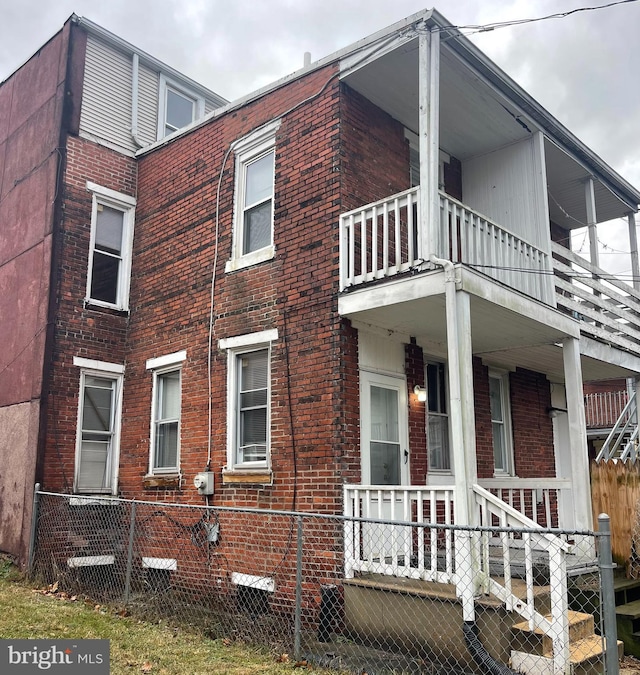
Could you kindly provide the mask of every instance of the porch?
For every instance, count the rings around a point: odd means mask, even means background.
[[[568,481],[550,479],[545,481],[487,481],[491,491],[476,484],[472,489],[477,521],[474,526],[455,526],[455,486],[424,487],[344,486],[345,517],[345,614],[348,628],[375,634],[381,639],[392,634],[412,635],[436,649],[436,644],[465,661],[474,650],[465,626],[472,626],[479,641],[476,647],[498,663],[512,662],[519,672],[552,673],[587,672],[601,672],[602,638],[595,634],[594,616],[571,610],[572,590],[599,570],[592,541],[576,532],[549,532],[564,492],[570,489]],[[421,624],[405,624],[403,618],[415,597],[422,597],[439,617],[440,629],[435,636]],[[360,605],[370,609],[364,614],[354,609]],[[468,604],[473,604],[473,619],[469,619]]]

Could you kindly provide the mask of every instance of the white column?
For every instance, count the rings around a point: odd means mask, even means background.
[[[633,288],[640,291],[640,266],[638,252],[637,232],[636,228],[635,213],[628,213],[628,219],[629,237],[631,262],[633,281]]]
[[[423,259],[428,260],[431,254],[440,255],[439,236],[438,164],[439,158],[438,148],[439,130],[439,32],[430,33],[424,25],[419,38],[419,135],[420,173],[420,221],[418,230],[419,252]]]
[[[460,378],[461,417],[464,456],[464,480],[467,492],[468,525],[477,525],[477,512],[473,490],[473,485],[477,483],[476,431],[475,426],[475,410],[472,353],[470,301],[469,293],[458,291],[456,295],[457,324],[457,349]]]
[[[585,196],[587,219],[588,230],[590,246],[590,260],[593,266],[599,267],[598,241],[597,237],[595,196],[593,179],[590,176],[585,183]]]
[[[584,407],[584,398],[579,345],[579,340],[575,338],[564,338],[563,343],[563,355],[569,436],[569,449],[571,461],[571,477],[575,518],[574,522],[577,529],[592,529],[593,525],[586,427]]]

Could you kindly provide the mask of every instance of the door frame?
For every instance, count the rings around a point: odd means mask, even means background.
[[[361,469],[361,484],[369,486],[371,475],[370,463],[371,421],[371,385],[394,390],[398,393],[398,440],[400,448],[400,485],[410,485],[410,459],[408,426],[408,397],[406,376],[398,374],[392,375],[366,370],[360,370],[360,447]]]

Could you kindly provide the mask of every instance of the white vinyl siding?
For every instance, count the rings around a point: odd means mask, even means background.
[[[131,117],[132,57],[114,49],[90,34],[87,38],[84,84],[80,124],[80,134],[116,146],[132,153],[137,149],[131,136]]]
[[[139,66],[138,119],[138,138],[144,144],[149,144],[155,141],[157,136],[157,122],[159,87],[159,74],[140,62]]]
[[[83,92],[80,122],[80,135],[131,155],[138,150],[131,135],[132,107],[133,52],[124,52],[89,32],[87,39]],[[148,65],[141,56],[138,73],[138,138],[143,145],[155,142],[158,136],[158,113],[161,73]],[[195,95],[204,99],[204,111],[209,112],[225,102],[203,95],[208,91],[200,88]],[[170,75],[179,86],[188,91],[192,88],[187,83],[182,83],[176,75]]]

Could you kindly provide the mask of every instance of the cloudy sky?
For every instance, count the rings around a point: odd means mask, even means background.
[[[424,0],[185,0],[111,0],[105,3],[94,0],[0,0],[0,82],[19,66],[75,12],[99,24],[229,99],[234,99],[302,67],[305,50],[316,60],[430,5]],[[640,23],[640,0],[631,0],[608,7],[612,0],[442,0],[434,6],[455,25],[463,27],[534,18],[581,8],[602,7],[557,18],[515,25],[471,35],[472,40],[555,116],[632,184],[640,188],[640,50],[637,45]],[[612,252],[628,248],[626,225],[617,221],[598,231],[604,246],[600,266],[622,274],[630,269],[628,257]]]

